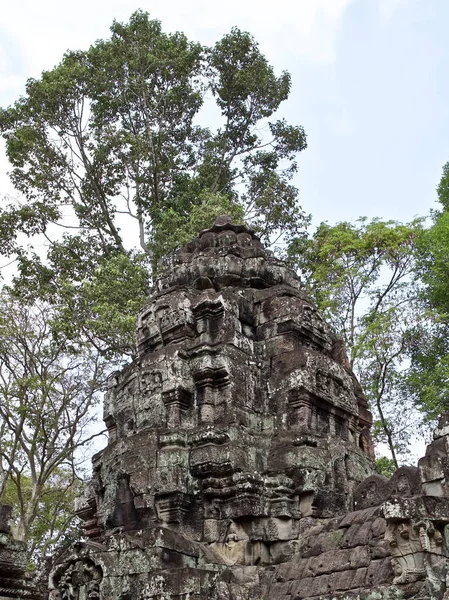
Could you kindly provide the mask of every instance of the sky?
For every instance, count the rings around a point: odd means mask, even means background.
[[[431,208],[436,208],[436,189],[443,166],[449,159],[449,42],[447,38],[449,3],[445,0],[280,0],[273,3],[262,0],[230,0],[220,3],[203,0],[137,0],[135,5],[128,0],[79,0],[70,4],[54,0],[18,0],[3,5],[0,27],[0,107],[7,107],[23,93],[26,80],[56,65],[66,50],[87,49],[95,40],[108,37],[112,20],[127,21],[134,10],[143,9],[161,21],[166,31],[183,30],[190,39],[210,45],[235,26],[252,33],[277,72],[288,70],[292,76],[292,92],[279,113],[291,123],[304,126],[309,146],[299,157],[299,172],[295,179],[303,208],[313,215],[314,223],[354,220],[363,215],[403,221],[428,214]],[[6,194],[16,195],[7,177],[8,163],[0,147],[0,198]]]

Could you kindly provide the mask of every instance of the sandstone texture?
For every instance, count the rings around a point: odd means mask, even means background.
[[[10,534],[10,523],[12,508],[6,505],[0,505],[0,600],[42,600],[43,596],[26,575],[27,563],[27,559],[25,543],[13,540]]]
[[[432,444],[418,467],[403,467],[389,480],[374,474],[370,413],[361,389],[349,366],[343,347],[302,289],[298,277],[268,252],[250,230],[223,217],[177,253],[159,278],[138,321],[136,361],[111,376],[103,414],[109,433],[108,446],[93,458],[93,478],[77,509],[88,537],[56,557],[49,581],[49,600],[291,600],[345,597],[374,598],[447,598],[446,577],[449,534],[449,418],[443,417]]]

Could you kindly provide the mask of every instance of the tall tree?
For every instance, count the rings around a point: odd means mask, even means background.
[[[422,296],[424,313],[426,317],[425,326],[416,328],[414,332],[412,351],[412,365],[408,382],[410,394],[414,396],[416,405],[430,421],[435,420],[443,411],[448,409],[449,379],[449,210],[449,162],[443,168],[442,176],[437,189],[440,208],[431,214],[432,224],[419,238],[418,249],[418,269],[423,285]]]
[[[16,539],[29,541],[31,550],[38,548],[42,551],[65,533],[73,515],[67,500],[72,497],[82,475],[83,452],[98,434],[93,428],[97,415],[96,406],[105,382],[105,362],[92,346],[77,344],[76,349],[55,326],[52,308],[39,302],[29,307],[3,291],[0,306],[0,500],[13,500],[15,508],[13,532]]]
[[[272,118],[280,105],[288,96],[291,83],[288,72],[277,76],[251,35],[235,28],[209,49],[188,40],[183,33],[164,34],[159,21],[151,20],[145,12],[135,12],[128,23],[113,22],[110,39],[99,41],[86,51],[68,52],[57,67],[42,74],[41,79],[28,81],[25,95],[12,106],[0,111],[0,127],[12,167],[10,177],[23,199],[3,207],[0,213],[0,252],[18,257],[20,274],[16,284],[24,293],[44,296],[59,304],[69,304],[79,323],[89,323],[91,337],[111,345],[110,331],[105,333],[106,324],[84,293],[84,286],[97,286],[96,277],[121,265],[127,277],[127,285],[110,279],[108,301],[115,313],[115,298],[119,298],[119,313],[129,316],[135,309],[135,300],[145,297],[149,264],[156,269],[163,255],[179,245],[192,211],[196,211],[195,223],[210,225],[212,197],[217,212],[230,211],[250,221],[266,239],[281,235],[297,235],[308,221],[298,202],[297,191],[290,181],[297,168],[296,155],[307,146],[303,129]],[[23,247],[23,233],[31,239],[40,236],[48,248],[45,258]],[[215,130],[201,125],[202,108],[211,104],[218,126]],[[112,344],[129,353],[129,337]]]
[[[302,274],[306,285],[322,311],[345,342],[350,364],[359,377],[375,416],[374,434],[376,439],[387,444],[394,464],[398,466],[401,455],[405,454],[415,422],[413,408],[403,385],[403,373],[408,355],[412,329],[419,318],[418,296],[414,274],[415,265],[414,252],[415,239],[422,229],[418,220],[407,225],[363,218],[355,224],[343,222],[333,226],[323,222],[312,237],[292,244],[289,251],[291,259]]]
[[[83,493],[83,483],[76,479],[75,480],[71,471],[61,469],[54,472],[50,479],[42,488],[38,501],[37,517],[32,521],[27,529],[25,538],[28,558],[28,571],[39,572],[45,568],[46,559],[64,546],[79,539],[83,534],[80,519],[74,515],[75,501]],[[31,499],[33,487],[31,477],[23,473],[21,477],[21,485],[19,489],[15,480],[11,477],[7,480],[5,490],[1,498],[2,502],[13,507],[11,532],[13,536],[17,536],[21,521],[21,506]]]

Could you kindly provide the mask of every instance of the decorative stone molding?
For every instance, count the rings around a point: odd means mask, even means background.
[[[299,278],[262,246],[254,232],[221,216],[213,226],[170,257],[137,321],[138,359],[110,378],[105,403],[105,419],[110,435],[108,446],[94,457],[92,481],[78,511],[91,542],[77,545],[55,561],[50,578],[50,600],[144,600],[316,600],[348,597],[361,599],[405,596],[422,600],[448,600],[447,585],[449,506],[449,416],[443,417],[435,438],[418,467],[401,467],[390,480],[374,474],[371,416],[361,388],[350,368],[344,347],[302,289]]]

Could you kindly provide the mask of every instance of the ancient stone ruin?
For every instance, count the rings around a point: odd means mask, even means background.
[[[358,382],[349,367],[343,347],[304,292],[296,275],[268,252],[250,230],[223,217],[174,256],[171,264],[159,277],[138,322],[138,356],[133,363],[111,377],[103,414],[109,433],[108,446],[93,458],[93,478],[78,510],[87,538],[58,555],[50,575],[50,600],[291,600],[346,597],[373,598],[446,598],[449,531],[449,417],[443,417],[435,438],[418,467],[401,467],[390,480],[374,474],[370,413]]]
[[[12,507],[4,505],[0,505],[0,600],[42,600],[42,595],[26,573],[27,569],[27,560],[26,547],[24,542],[13,540],[10,534],[10,523],[12,511]]]

